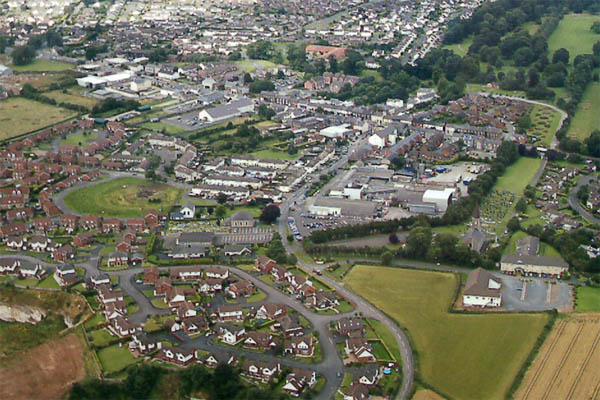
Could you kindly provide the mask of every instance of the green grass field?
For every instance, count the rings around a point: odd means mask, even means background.
[[[507,391],[549,317],[544,314],[452,314],[447,311],[454,300],[459,281],[459,276],[445,273],[366,266],[357,266],[345,277],[346,286],[362,296],[396,320],[407,329],[412,339],[422,380],[451,398],[462,399],[504,399]]]
[[[507,168],[501,177],[499,177],[494,187],[497,190],[505,190],[513,192],[518,196],[522,194],[525,188],[531,181],[534,177],[541,163],[540,159],[536,158],[520,157],[519,160]]]
[[[581,286],[577,288],[577,302],[576,311],[581,312],[600,312],[600,288],[597,288]]]
[[[451,45],[449,45],[443,46],[443,49],[447,49],[453,51],[453,52],[461,57],[464,57],[467,53],[469,48],[473,42],[473,38],[474,37],[470,36],[466,38],[462,41],[462,42]]]
[[[76,112],[58,107],[45,104],[19,97],[15,97],[0,101],[0,140],[4,140],[43,128],[71,118],[77,115]]]
[[[285,151],[281,151],[270,149],[261,150],[251,153],[255,156],[259,158],[263,158],[283,160],[295,160],[301,156],[302,152],[299,150],[297,154],[291,155]]]
[[[97,353],[102,365],[102,368],[105,374],[111,374],[122,370],[128,366],[136,363],[137,361],[131,354],[126,344],[122,347],[118,347],[118,345],[115,345],[101,349]]]
[[[594,43],[600,39],[598,35],[593,33],[590,28],[594,21],[600,21],[600,15],[582,14],[570,14],[565,15],[548,40],[548,50],[550,58],[558,48],[564,48],[568,50],[570,54],[570,64],[576,55],[585,54],[591,54]]]
[[[276,66],[276,64],[270,61],[264,60],[242,60],[240,61],[236,61],[235,63],[239,69],[240,69],[244,72],[251,72],[257,69],[272,68]]]
[[[148,122],[138,125],[141,127],[155,131],[158,131],[171,134],[176,134],[184,131],[184,129],[175,125],[170,124],[161,122]]]
[[[88,135],[81,134],[71,135],[69,136],[64,139],[59,143],[62,145],[72,145],[85,146],[91,142],[93,140],[98,138],[98,134],[96,133],[91,133]]]
[[[61,102],[83,106],[91,110],[94,106],[101,102],[95,98],[83,96],[77,88],[70,88],[68,89],[63,89],[67,91],[64,94],[63,90],[57,90],[45,93],[44,92],[44,96],[54,99],[57,103],[61,103]]]
[[[574,115],[569,127],[568,135],[579,140],[583,140],[590,136],[591,132],[594,130],[600,130],[600,101],[600,83],[596,82],[590,82],[587,87]],[[600,35],[597,35],[599,41],[600,39]]]
[[[168,211],[177,203],[183,190],[164,184],[155,184],[140,178],[120,178],[92,186],[83,188],[69,193],[64,200],[66,206],[78,213],[125,218],[143,217],[148,210]],[[157,202],[151,202],[150,199],[157,199]]]
[[[47,72],[64,71],[70,69],[75,68],[75,65],[67,63],[55,61],[36,59],[33,63],[23,66],[19,66],[11,65],[10,68],[18,72]]]

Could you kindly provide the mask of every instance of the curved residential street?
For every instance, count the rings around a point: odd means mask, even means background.
[[[594,175],[588,175],[581,178],[578,182],[576,186],[569,192],[568,199],[570,206],[575,210],[587,221],[594,224],[600,224],[600,218],[593,215],[586,209],[582,205],[579,200],[577,194],[580,188],[585,185],[590,183],[590,182],[598,177]]]

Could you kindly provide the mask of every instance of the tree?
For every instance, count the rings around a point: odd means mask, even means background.
[[[382,255],[381,258],[382,264],[386,265],[390,265],[393,258],[393,254],[389,251],[385,251]]]
[[[258,108],[258,113],[259,117],[266,120],[270,120],[276,114],[274,110],[270,108],[265,104],[263,102]]]
[[[595,21],[591,26],[590,28],[592,32],[597,33],[595,34],[600,34],[600,21]]]
[[[521,198],[517,203],[515,207],[516,211],[521,213],[525,213],[527,208],[527,204],[525,199],[523,198]]]
[[[275,89],[275,85],[271,81],[267,80],[257,80],[253,82],[252,82],[249,87],[250,93],[256,94],[260,93],[264,91],[272,91]]]
[[[569,63],[570,54],[568,50],[564,48],[560,48],[554,52],[552,59],[552,63],[554,64],[559,63],[563,63],[564,65],[568,65]]]
[[[223,193],[219,193],[218,197],[217,195],[217,200],[218,204],[224,204],[226,203],[228,199],[227,195]]]
[[[524,114],[524,115],[516,119],[516,124],[519,130],[523,133],[530,129],[532,124],[530,114]]]
[[[396,233],[391,233],[388,238],[389,242],[392,244],[397,244],[399,241],[399,239]]]
[[[254,81],[250,73],[248,72],[246,72],[243,77],[243,79],[244,83],[249,84],[253,82]]]
[[[508,221],[507,225],[507,229],[511,232],[515,232],[519,230],[520,230],[520,222],[518,218],[517,217],[513,217]]]
[[[265,223],[266,224],[271,224],[275,222],[280,215],[280,211],[279,207],[274,204],[271,203],[264,207],[259,218],[261,222]]]
[[[595,157],[600,157],[600,130],[594,130],[589,137],[585,140],[585,144],[590,155],[591,155]]]
[[[430,248],[432,236],[431,229],[428,227],[423,227],[419,226],[412,229],[407,239],[407,254],[415,258],[424,258]]]
[[[16,47],[13,51],[12,56],[13,64],[18,66],[27,65],[33,62],[35,58],[36,54],[36,50],[31,46],[28,45]]]
[[[226,213],[226,209],[224,205],[221,204],[217,206],[215,210],[215,215],[218,219],[222,219],[225,215]]]

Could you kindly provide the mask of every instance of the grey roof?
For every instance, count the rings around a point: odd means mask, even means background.
[[[532,236],[528,236],[519,240],[516,245],[516,253],[520,255],[533,256],[537,255],[539,250],[540,244],[539,238]]]
[[[465,286],[464,295],[470,295],[488,297],[496,297],[500,296],[500,290],[496,289],[489,289],[489,280],[492,280],[501,285],[501,281],[489,272],[481,268],[478,268],[470,272],[467,280]]]
[[[213,232],[185,232],[180,234],[179,238],[179,242],[191,243],[198,242],[196,243],[210,242],[214,241],[215,235]]]
[[[514,254],[514,253],[503,256],[501,262],[505,263],[540,266],[555,267],[567,268],[570,266],[561,258],[555,257],[535,256]]]
[[[254,219],[253,215],[248,212],[244,211],[241,211],[234,214],[230,217],[230,220],[252,220]]]

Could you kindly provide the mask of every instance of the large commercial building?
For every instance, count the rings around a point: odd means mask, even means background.
[[[333,216],[360,217],[371,217],[375,215],[376,211],[376,203],[368,201],[340,199],[336,198],[319,198],[314,201],[314,203],[307,208],[311,214],[322,216],[332,215]]]

